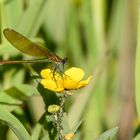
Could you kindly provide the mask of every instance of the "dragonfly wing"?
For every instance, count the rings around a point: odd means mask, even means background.
[[[11,29],[8,29],[8,28],[4,30],[4,34],[6,38],[14,47],[22,52],[32,56],[42,57],[43,58],[47,58],[52,57],[53,53],[47,49],[42,47],[35,43],[31,41],[27,38],[15,31]]]

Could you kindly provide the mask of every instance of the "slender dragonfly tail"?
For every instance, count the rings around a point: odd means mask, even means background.
[[[19,64],[24,63],[28,64],[35,63],[41,63],[50,62],[50,60],[48,59],[37,59],[33,60],[15,60],[14,62],[14,60],[0,61],[1,66],[2,65],[7,64]]]

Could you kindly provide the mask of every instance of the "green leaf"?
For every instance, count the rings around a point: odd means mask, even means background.
[[[0,94],[0,106],[9,111],[10,112],[14,110],[22,104],[22,101],[17,100],[14,98],[5,93],[6,92],[1,91]]]
[[[39,138],[42,127],[43,126],[39,123],[37,123],[35,127],[31,136],[31,140],[38,140]]]
[[[140,140],[140,133],[133,139],[134,140]]]
[[[56,133],[52,120],[53,122],[53,119],[51,115],[47,115],[46,113],[44,114],[43,114],[41,118],[36,125],[33,131],[31,136],[31,140],[38,140],[41,136],[41,140],[50,140],[55,139],[56,135]]]
[[[40,134],[42,130],[43,126],[44,122],[45,124],[46,119],[46,115],[44,113],[34,128],[32,133],[31,136],[31,140],[38,140],[40,138]]]
[[[4,91],[10,96],[11,96],[16,99],[24,101],[28,99],[28,97],[34,95],[38,93],[38,92],[34,86],[29,85],[25,84],[20,84],[22,85],[18,85],[10,88]]]
[[[0,92],[0,105],[9,111],[13,111],[14,110],[18,107],[22,105],[23,101],[26,101],[30,96],[35,95],[39,95],[39,94],[35,87],[30,85],[24,84],[19,84],[21,85],[17,85],[13,87],[8,88],[7,90],[3,91]]]
[[[118,127],[114,127],[116,128],[112,128],[103,133],[103,134],[96,139],[97,140],[114,140],[116,135],[118,131]]]
[[[18,119],[13,115],[7,111],[0,107],[0,120],[4,122],[6,125],[10,127],[10,129],[14,130],[13,131],[19,139],[20,140],[30,140],[30,136],[26,129],[24,127]]]
[[[84,120],[80,120],[73,128],[72,131],[73,133],[77,133],[78,129],[81,125],[83,121]]]
[[[46,16],[45,21],[43,27],[44,25],[44,28],[54,40],[56,42],[59,44],[60,44],[65,41],[67,34],[66,36],[67,19],[69,15],[68,16],[69,12],[69,10],[71,3],[70,5],[70,1],[62,0],[57,1],[59,0],[48,0],[47,5],[48,5],[46,9]]]
[[[21,18],[18,26],[16,30],[17,31],[18,31],[26,36],[33,36],[31,35],[32,33],[33,31],[34,33],[34,29],[36,25],[37,20],[38,22],[38,17],[40,16],[40,12],[42,8],[44,5],[44,0],[33,0],[35,1],[30,1],[30,2],[27,8],[24,12]],[[39,29],[40,25],[40,23],[38,27]]]
[[[48,133],[44,136],[43,136],[42,140],[52,140],[49,138],[49,134]]]
[[[59,100],[56,94],[55,93],[50,91],[46,89],[40,84],[38,84],[37,90],[38,90],[43,99],[46,106],[46,109],[49,105],[54,104],[58,104],[59,106]]]
[[[24,101],[27,100],[27,96],[25,96],[23,92],[15,87],[12,87],[4,91],[10,96],[11,96],[16,99]]]
[[[64,134],[65,133],[69,133],[70,131],[69,125],[67,120],[67,116],[65,112],[64,114],[62,124]]]
[[[6,16],[7,19],[8,27],[15,28],[16,28],[17,25],[23,12],[24,6],[23,7],[23,2],[18,0],[13,0],[5,2],[6,14],[7,18]]]
[[[139,11],[138,15],[139,13],[138,22],[138,34],[137,43],[136,58],[136,70],[135,74],[136,84],[136,97],[135,95],[136,102],[136,106],[138,114],[139,120],[140,118],[140,85],[139,87],[140,83],[140,9],[139,7]]]

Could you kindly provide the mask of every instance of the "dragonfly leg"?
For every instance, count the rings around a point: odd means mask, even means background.
[[[62,63],[59,63],[55,65],[54,69],[51,69],[51,73],[49,74],[52,74],[52,78],[55,82],[58,89],[58,86],[56,76],[56,71],[59,70],[59,73],[62,79],[64,80],[64,76],[67,76],[67,75],[64,74],[64,64],[63,64],[61,69],[60,67]],[[69,77],[70,76],[68,76],[68,77]]]
[[[59,68],[60,64],[57,64],[54,69],[53,72],[53,77],[57,87],[58,89],[57,79],[56,81],[55,74],[57,69]]]

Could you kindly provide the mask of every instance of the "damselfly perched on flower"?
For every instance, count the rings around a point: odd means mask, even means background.
[[[57,55],[46,48],[43,47],[33,42],[24,36],[12,29],[6,28],[8,29],[4,29],[3,34],[4,32],[4,35],[9,42],[17,49],[26,54],[40,58],[41,59],[29,60],[18,60],[14,61],[12,60],[4,61],[0,61],[0,64],[11,64],[28,63],[37,63],[48,62],[52,62],[56,64],[56,66],[57,64],[56,69],[61,63],[64,68],[64,64],[67,62],[67,58],[61,58]]]

